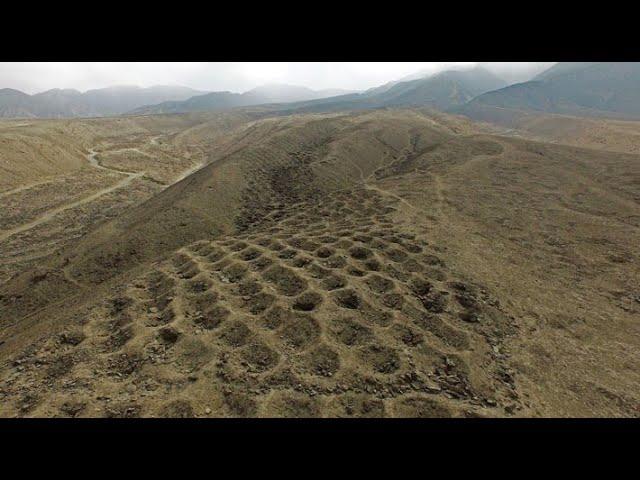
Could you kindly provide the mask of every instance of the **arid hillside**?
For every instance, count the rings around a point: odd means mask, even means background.
[[[121,169],[131,182],[143,180],[159,187],[121,207],[113,218],[91,223],[72,243],[61,244],[37,263],[18,268],[0,286],[0,416],[271,416],[408,417],[457,416],[638,416],[640,402],[639,264],[636,247],[640,242],[639,156],[622,144],[639,131],[628,125],[616,147],[580,148],[580,137],[567,127],[561,143],[528,139],[526,131],[503,131],[458,117],[422,110],[382,110],[366,112],[265,117],[265,112],[126,118],[141,131],[78,144],[78,165],[65,171],[98,171],[85,163],[93,157],[109,176]],[[0,248],[16,237],[1,230]],[[25,227],[19,218],[8,229]],[[33,208],[48,209],[33,199]]]
[[[519,111],[521,112],[513,112],[494,125],[504,128],[503,133],[510,135],[517,135],[543,142],[550,142],[624,153],[640,154],[640,122],[627,120],[597,119],[561,115],[539,114]]]
[[[29,122],[0,122],[0,199],[3,207],[0,211],[0,283],[29,266],[41,262],[55,251],[83,236],[96,225],[118,216],[127,208],[142,202],[225,152],[227,142],[233,143],[233,132],[246,124],[252,116],[234,113],[212,115],[137,117],[117,119],[65,120],[36,120]]]

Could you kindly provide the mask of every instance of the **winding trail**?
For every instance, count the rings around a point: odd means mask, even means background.
[[[90,148],[87,159],[92,167],[127,176],[118,182],[106,188],[100,190],[88,196],[71,203],[63,205],[48,211],[39,217],[29,222],[0,233],[0,242],[17,234],[35,227],[48,221],[56,215],[67,210],[77,207],[95,200],[100,197],[130,184],[133,180],[146,174],[146,172],[131,172],[109,168],[101,165],[95,157],[99,153]]]
[[[367,190],[374,191],[384,196],[391,197],[405,205],[409,208],[416,213],[421,211],[412,204],[402,197],[394,193],[379,187],[368,182],[375,176],[375,174],[379,169],[375,170],[369,175],[366,178],[361,167],[356,163],[352,165],[354,165],[359,172],[362,186]]]
[[[384,196],[387,196],[393,198],[409,208],[415,212],[413,213],[419,213],[422,211],[402,197],[394,193],[379,187],[370,184],[365,182],[363,185],[367,190],[374,191]]]
[[[30,184],[17,187],[13,189],[2,192],[0,192],[0,198],[7,196],[9,196],[22,191],[31,189],[31,188],[49,183],[53,180],[49,179],[46,179],[41,181]]]
[[[31,221],[8,230],[0,232],[0,242],[1,242],[15,235],[38,226],[50,220],[60,213],[80,206],[93,201],[111,192],[127,186],[134,180],[143,177],[151,181],[156,181],[152,178],[147,176],[147,171],[134,172],[108,167],[101,164],[97,158],[98,152],[90,148],[86,157],[90,165],[94,168],[126,176],[116,183],[78,200],[58,207],[48,211],[42,215]],[[42,182],[21,187],[5,192],[0,193],[0,197],[6,196],[50,181],[50,179]],[[202,168],[205,164],[198,164],[185,171],[182,175],[173,182],[173,184],[185,178],[192,173]],[[136,147],[131,147],[110,151],[110,153],[121,151],[134,151],[142,155],[149,157],[153,157],[153,155]],[[158,139],[165,135],[158,135],[150,138],[149,143],[152,145],[159,145]]]

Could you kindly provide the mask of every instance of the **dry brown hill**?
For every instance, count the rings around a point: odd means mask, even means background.
[[[640,154],[640,122],[636,121],[607,119],[596,119],[561,115],[539,114],[523,112],[519,113],[492,124],[497,127],[503,127],[503,130],[497,130],[510,135],[518,135],[544,142],[550,142],[610,151],[636,154]]]
[[[454,117],[422,111],[392,110],[362,113],[243,119],[229,142],[210,139],[221,119],[183,129],[172,138],[172,143],[212,152],[208,165],[95,229],[47,261],[0,286],[0,413],[4,416],[572,416],[635,416],[640,395],[638,341],[638,262],[634,248],[640,239],[636,155],[541,142],[490,134],[484,128]]]
[[[0,130],[5,187],[0,193],[3,207],[0,211],[0,283],[15,274],[37,263],[41,264],[52,253],[82,237],[96,225],[117,217],[130,206],[139,204],[226,152],[226,147],[235,145],[234,131],[244,136],[243,128],[255,117],[252,113],[226,112],[218,114],[144,117],[128,117],[124,119],[100,119],[59,121],[35,121],[29,124],[3,123],[6,128]]]

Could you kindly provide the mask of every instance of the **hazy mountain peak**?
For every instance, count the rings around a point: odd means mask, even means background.
[[[550,79],[554,77],[569,73],[575,72],[589,67],[597,64],[597,62],[559,62],[554,65],[533,78],[533,80],[541,81]]]
[[[506,111],[517,112],[527,111],[557,113],[572,115],[601,116],[629,118],[640,118],[640,63],[628,62],[604,62],[598,63],[564,62],[555,65],[536,77],[534,81],[517,84],[507,88],[487,93],[475,99],[461,111],[473,118],[491,121],[497,118],[505,118]]]
[[[67,89],[55,88],[42,92],[38,93],[32,96],[44,96],[49,95],[53,96],[55,95],[59,96],[61,95],[78,96],[83,94],[79,91],[74,89]]]
[[[151,104],[131,111],[130,114],[143,114],[178,113],[196,111],[209,111],[256,105],[301,102],[325,98],[335,95],[345,95],[344,91],[325,90],[321,91],[315,91],[305,86],[271,83],[256,87],[241,94],[228,92],[212,92],[202,95],[194,96],[184,101],[172,102],[165,102],[155,105]]]
[[[3,88],[1,89],[0,90],[0,94],[5,95],[12,95],[29,97],[29,95],[19,90],[11,88]]]
[[[316,92],[306,87],[294,85],[282,84],[274,84],[276,83],[259,86],[241,95],[247,97],[256,96],[260,97],[260,103],[284,103],[305,100],[311,98],[317,98]]]
[[[133,85],[118,85],[104,88],[89,90],[83,93],[74,89],[55,88],[46,91],[31,95],[12,89],[0,89],[0,118],[23,117],[50,118],[117,115],[142,106],[171,100],[175,101],[184,100],[198,94],[204,93],[187,87],[175,86],[163,86],[144,88]]]

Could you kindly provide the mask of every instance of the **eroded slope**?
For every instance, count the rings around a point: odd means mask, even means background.
[[[637,305],[638,263],[633,248],[638,242],[638,197],[634,177],[635,156],[479,134],[467,122],[413,111],[387,111],[350,115],[289,117],[256,122],[228,154],[89,236],[42,271],[31,271],[2,288],[1,389],[3,416],[370,416],[637,415],[639,380]]]

